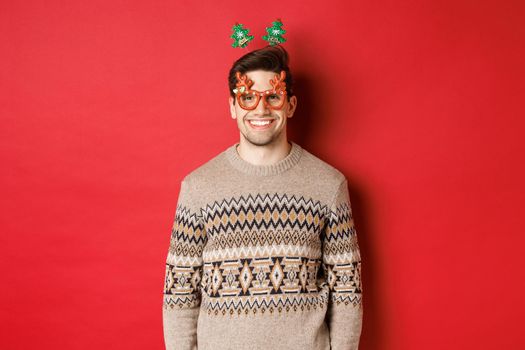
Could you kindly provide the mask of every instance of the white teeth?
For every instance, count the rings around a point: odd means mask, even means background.
[[[261,126],[270,124],[270,121],[257,121],[251,120],[250,122],[251,124]]]

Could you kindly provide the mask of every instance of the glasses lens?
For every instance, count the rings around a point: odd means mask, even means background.
[[[252,108],[256,105],[258,101],[257,96],[253,93],[244,93],[240,95],[238,100],[242,108]]]
[[[272,93],[265,96],[267,102],[269,106],[276,108],[277,108],[283,105],[284,100],[285,96],[282,94],[274,93]]]

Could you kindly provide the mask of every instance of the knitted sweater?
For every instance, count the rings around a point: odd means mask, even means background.
[[[166,262],[163,308],[163,326],[166,349],[189,350],[281,350],[349,350],[358,348],[362,325],[361,258],[349,198],[347,179],[340,171],[315,156],[294,142],[290,142],[292,146],[290,153],[283,159],[271,165],[254,165],[239,157],[236,143],[191,172],[182,180]]]

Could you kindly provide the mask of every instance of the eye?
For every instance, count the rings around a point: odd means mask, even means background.
[[[280,98],[280,96],[276,94],[270,94],[269,96],[268,94],[268,99],[271,100],[279,100]]]

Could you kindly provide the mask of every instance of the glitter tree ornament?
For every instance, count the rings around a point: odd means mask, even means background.
[[[232,27],[233,33],[230,37],[230,38],[234,39],[234,43],[232,45],[233,48],[239,47],[243,48],[247,46],[250,41],[253,40],[254,36],[250,35],[248,35],[249,30],[245,28],[243,28],[243,24],[239,24],[237,23]]]
[[[266,32],[267,30],[268,35],[263,36],[262,39],[268,42],[271,46],[279,44],[284,42],[287,40],[282,36],[287,32],[283,29],[282,28],[283,24],[281,20],[277,19],[276,21],[272,22],[272,26],[270,27],[266,27]]]

